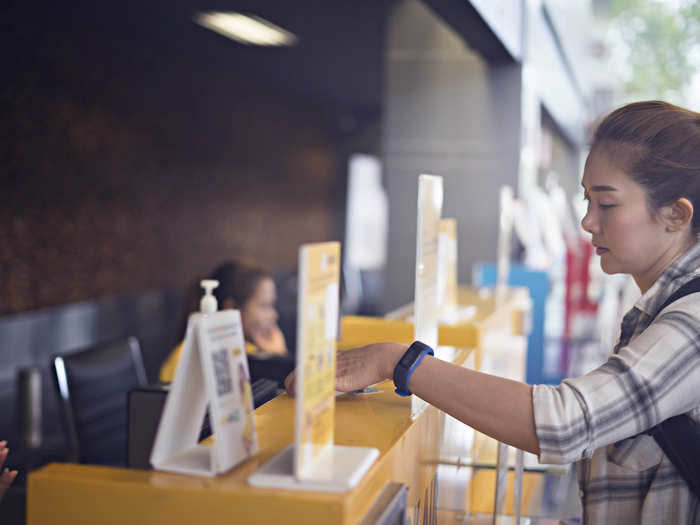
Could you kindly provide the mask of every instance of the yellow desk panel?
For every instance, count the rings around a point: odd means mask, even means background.
[[[283,395],[255,410],[260,450],[256,456],[227,474],[212,478],[130,469],[69,464],[51,464],[31,474],[28,483],[27,521],[28,525],[51,524],[95,524],[106,525],[127,523],[158,524],[204,523],[208,525],[225,524],[266,524],[280,521],[291,524],[354,524],[362,518],[388,481],[402,482],[409,486],[407,505],[410,513],[420,500],[421,515],[437,467],[422,460],[436,457],[441,437],[440,414],[434,407],[429,407],[416,417],[410,415],[410,399],[394,395],[391,381],[380,384],[381,393],[338,397],[336,406],[335,443],[342,445],[370,446],[379,449],[380,456],[356,488],[344,494],[255,488],[248,485],[246,479],[263,463],[293,441],[293,400]],[[462,362],[468,357],[468,351],[461,351],[454,361]]]
[[[480,338],[486,330],[495,330],[518,334],[523,332],[523,305],[529,296],[526,288],[512,288],[507,290],[503,297],[498,297],[489,290],[483,291],[459,287],[459,306],[475,306],[475,313],[470,319],[454,324],[439,324],[438,329],[438,341],[440,346],[451,346],[461,348],[474,348],[480,346]],[[338,346],[341,350],[376,342],[391,341],[409,343],[413,341],[414,327],[411,321],[362,316],[344,316],[341,321],[341,339]]]
[[[413,323],[401,320],[390,320],[378,317],[356,316],[343,316],[341,320],[341,328],[340,333],[341,339],[338,344],[339,349],[351,348],[364,345],[375,342],[382,342],[389,341],[405,343],[409,343],[413,341],[414,329]]]

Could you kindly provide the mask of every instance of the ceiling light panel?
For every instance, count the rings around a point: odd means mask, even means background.
[[[270,22],[259,17],[232,12],[219,12],[212,11],[196,13],[193,21],[202,26],[234,40],[247,45],[270,46],[291,46],[297,43],[298,39],[294,34],[281,28]]]

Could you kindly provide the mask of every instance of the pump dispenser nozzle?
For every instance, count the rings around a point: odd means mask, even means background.
[[[205,292],[200,301],[200,311],[203,313],[212,313],[217,311],[217,302],[216,297],[212,294],[212,290],[219,286],[219,281],[206,279],[200,281],[201,288],[204,288]]]

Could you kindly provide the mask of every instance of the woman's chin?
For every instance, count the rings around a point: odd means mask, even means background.
[[[605,259],[601,258],[600,265],[603,272],[609,275],[617,274],[622,273],[628,273],[622,268],[613,262],[604,260]]]

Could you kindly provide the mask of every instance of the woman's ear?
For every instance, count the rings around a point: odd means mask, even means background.
[[[229,309],[236,309],[237,305],[236,301],[232,298],[225,298],[220,308],[224,310]]]
[[[670,205],[666,206],[662,209],[662,216],[666,224],[666,231],[671,232],[676,232],[681,230],[690,225],[693,218],[694,208],[691,202],[687,198],[682,197]]]

